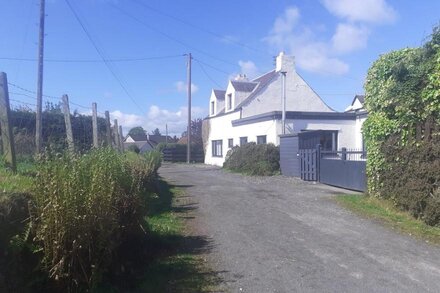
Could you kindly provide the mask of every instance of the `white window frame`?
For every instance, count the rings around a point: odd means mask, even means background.
[[[222,152],[222,140],[212,140],[211,144],[212,146],[212,156],[215,157],[223,157]]]

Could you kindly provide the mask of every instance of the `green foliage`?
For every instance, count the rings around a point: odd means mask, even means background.
[[[137,127],[132,128],[129,130],[128,135],[145,135],[146,133],[146,132],[141,126],[137,126]]]
[[[59,155],[48,155],[42,159],[39,165],[33,197],[34,205],[31,222],[35,230],[35,240],[42,248],[44,256],[43,263],[49,274],[63,290],[81,290],[94,288],[110,265],[115,252],[124,239],[134,234],[142,232],[140,224],[145,213],[146,204],[144,194],[149,188],[159,164],[158,155],[153,155],[131,159],[117,153],[111,148],[93,150],[89,153],[81,156]]]
[[[141,153],[140,152],[140,151],[139,147],[135,144],[131,144],[133,145],[129,145],[128,150],[129,151],[133,152],[137,154]]]
[[[410,212],[413,216],[422,220],[429,225],[440,225],[440,137],[436,137],[431,141],[422,141],[417,144],[411,144],[403,146],[398,144],[399,136],[391,136],[381,147],[387,169],[382,176],[381,193],[383,197],[392,199],[397,206]]]
[[[35,112],[23,108],[11,110],[11,122],[13,129],[17,156],[32,156],[35,152]],[[48,105],[42,115],[43,125],[43,137],[44,147],[58,152],[62,152],[67,148],[64,116],[58,106]],[[87,115],[82,115],[75,113],[71,118],[75,149],[82,153],[90,150],[93,143],[92,132],[92,117]],[[98,133],[100,141],[104,141],[106,131],[104,118],[98,117]]]
[[[365,86],[366,95],[365,100],[365,106],[369,113],[367,120],[363,127],[363,133],[366,141],[368,156],[367,167],[368,191],[371,195],[389,197],[400,207],[408,210],[417,217],[423,218],[427,223],[438,224],[438,215],[435,211],[440,206],[434,194],[433,180],[431,168],[437,168],[438,157],[432,157],[432,165],[424,160],[432,149],[437,134],[430,135],[431,131],[426,129],[422,132],[422,125],[427,125],[428,129],[434,130],[440,123],[440,28],[435,26],[431,38],[420,48],[398,50],[381,56],[369,69]],[[435,172],[440,173],[439,168]]]
[[[223,167],[230,170],[244,173],[250,175],[255,175],[268,176],[276,174],[280,171],[279,161],[280,157],[279,148],[272,144],[256,144],[252,142],[244,145],[234,147],[228,151]]]

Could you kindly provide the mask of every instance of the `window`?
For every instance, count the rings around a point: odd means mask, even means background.
[[[230,110],[232,109],[232,94],[228,94],[227,97],[227,109]]]
[[[215,157],[222,157],[222,140],[213,140],[212,143],[212,156]]]
[[[328,130],[312,130],[308,131],[305,131],[299,134],[299,149],[314,149],[319,144],[321,145],[321,149],[325,151],[333,151],[337,150],[338,146],[337,144],[338,140],[338,131]]]
[[[266,135],[260,135],[262,136],[257,136],[257,144],[266,144]]]
[[[231,138],[229,139],[228,140],[228,148],[232,148],[233,146],[233,139]]]
[[[247,137],[240,137],[240,146],[241,146],[247,143]]]
[[[211,103],[211,115],[214,115],[215,113],[215,103],[213,100]]]

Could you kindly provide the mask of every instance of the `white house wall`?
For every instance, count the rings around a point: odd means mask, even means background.
[[[335,112],[325,104],[321,99],[306,83],[296,72],[292,71],[286,74],[286,111],[303,111],[326,112]],[[254,98],[248,103],[244,103],[242,111],[243,118],[273,111],[280,111],[282,108],[282,102],[281,98],[282,90],[282,80],[281,76],[278,76],[265,88],[258,92]]]
[[[210,119],[210,129],[211,129],[207,146],[205,153],[205,164],[222,166],[227,152],[229,150],[228,145],[228,139],[233,138],[233,145],[239,145],[239,141],[240,137],[247,137],[249,142],[257,142],[257,136],[266,135],[267,143],[279,144],[278,132],[280,128],[276,120],[272,120],[237,126],[233,127],[231,121],[234,120],[239,119],[240,112],[235,112]],[[222,140],[222,157],[212,157],[212,140]]]
[[[320,120],[312,119],[308,120],[304,119],[297,119],[293,120],[286,120],[287,124],[292,128],[293,126],[293,133],[298,133],[305,130],[338,130],[338,145],[337,143],[339,149],[343,147],[352,148],[359,148],[357,141],[356,132],[357,124],[355,120]]]
[[[366,113],[365,115],[357,116],[356,121],[355,131],[356,143],[356,148],[358,149],[362,149],[363,145],[363,141],[362,128],[363,124],[365,121],[367,117]]]

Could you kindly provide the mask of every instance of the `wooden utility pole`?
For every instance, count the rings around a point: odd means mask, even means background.
[[[63,109],[65,122],[66,130],[66,135],[68,146],[69,152],[74,153],[74,144],[72,128],[71,122],[70,111],[68,96],[63,94],[62,98],[63,104]]]
[[[122,127],[123,126],[119,125],[119,137],[120,147],[120,151],[123,152],[124,150],[123,139],[124,141],[123,137],[123,134]]]
[[[191,160],[191,63],[192,57],[190,52],[188,55],[187,73],[188,99],[188,116],[187,137],[187,163],[189,164]]]
[[[0,71],[0,121],[1,133],[3,148],[3,154],[7,164],[11,168],[14,173],[16,172],[16,161],[14,140],[13,136],[12,129],[10,122],[10,108],[8,86],[6,73]]]
[[[37,93],[37,98],[36,121],[36,134],[35,138],[36,146],[36,152],[37,154],[41,153],[42,147],[42,106],[43,100],[42,102],[43,88],[43,71],[44,49],[44,40],[45,6],[45,0],[40,0],[40,12],[39,35],[38,62]]]
[[[94,148],[98,148],[99,147],[98,134],[98,130],[97,111],[97,103],[92,103],[92,122],[93,140],[93,146]]]
[[[112,146],[111,128],[111,127],[109,111],[105,111],[105,118],[106,132],[106,136],[107,146]]]
[[[114,140],[115,146],[118,151],[121,151],[120,143],[119,132],[118,122],[117,119],[114,119],[114,124],[113,128],[114,134]]]

